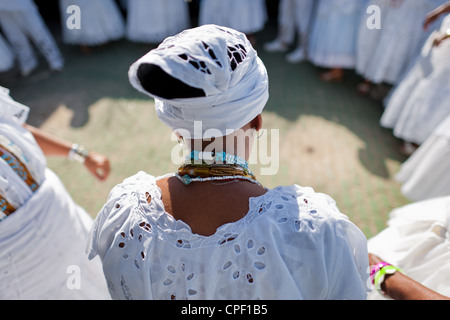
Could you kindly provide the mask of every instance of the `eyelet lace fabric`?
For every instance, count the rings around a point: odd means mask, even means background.
[[[245,48],[242,44],[236,44],[236,45],[226,47],[228,48],[227,53],[230,60],[230,68],[233,72],[239,64],[243,62],[247,54],[247,50]],[[210,70],[204,60],[197,59],[185,53],[184,53],[177,56],[186,61],[199,71],[210,75],[212,74]],[[202,42],[204,47],[211,59],[222,69],[222,64],[216,55],[213,49],[206,43]]]
[[[368,262],[365,236],[336,207],[333,200],[327,196],[315,193],[312,189],[295,186],[274,188],[259,198],[249,198],[250,209],[245,217],[235,222],[226,224],[217,229],[216,233],[207,237],[192,233],[190,227],[180,220],[176,220],[164,211],[160,191],[153,176],[141,172],[113,188],[107,203],[96,218],[90,241],[90,259],[100,254],[111,296],[115,299],[365,299]]]

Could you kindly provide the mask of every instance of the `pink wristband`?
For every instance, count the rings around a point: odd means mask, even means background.
[[[380,262],[375,265],[371,266],[371,270],[370,277],[372,281],[372,284],[374,284],[375,278],[375,274],[381,269],[386,266],[390,266],[391,264],[384,262]]]

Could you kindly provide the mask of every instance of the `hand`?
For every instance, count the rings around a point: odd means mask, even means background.
[[[372,266],[373,266],[381,262],[383,262],[383,260],[379,257],[371,253],[369,253],[369,265]]]
[[[90,173],[94,175],[97,179],[101,181],[106,179],[108,176],[110,172],[110,165],[109,161],[107,157],[101,154],[94,152],[91,151],[85,159],[84,165],[86,166]]]
[[[433,42],[433,46],[439,46],[442,42],[450,37],[448,34],[443,34],[445,35],[440,35],[435,38]]]

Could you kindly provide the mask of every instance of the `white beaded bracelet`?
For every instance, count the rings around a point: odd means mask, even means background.
[[[71,148],[68,155],[68,159],[71,160],[75,160],[81,163],[85,163],[84,162],[87,157],[89,153],[85,147],[81,145],[74,143]]]

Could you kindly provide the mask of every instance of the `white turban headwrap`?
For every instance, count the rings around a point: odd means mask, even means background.
[[[138,90],[154,98],[156,111],[159,119],[173,130],[182,133],[188,131],[192,139],[200,139],[223,136],[241,128],[261,113],[269,97],[268,88],[268,77],[266,69],[263,63],[244,34],[229,28],[212,25],[205,25],[195,28],[186,30],[163,41],[156,49],[152,50],[133,64],[129,71],[129,78],[132,85]],[[177,79],[190,86],[204,91],[205,96],[201,97],[168,99],[160,97],[144,89],[138,77],[138,67],[143,64],[150,64],[157,65],[173,78]],[[201,131],[198,130],[198,121],[201,121]]]

